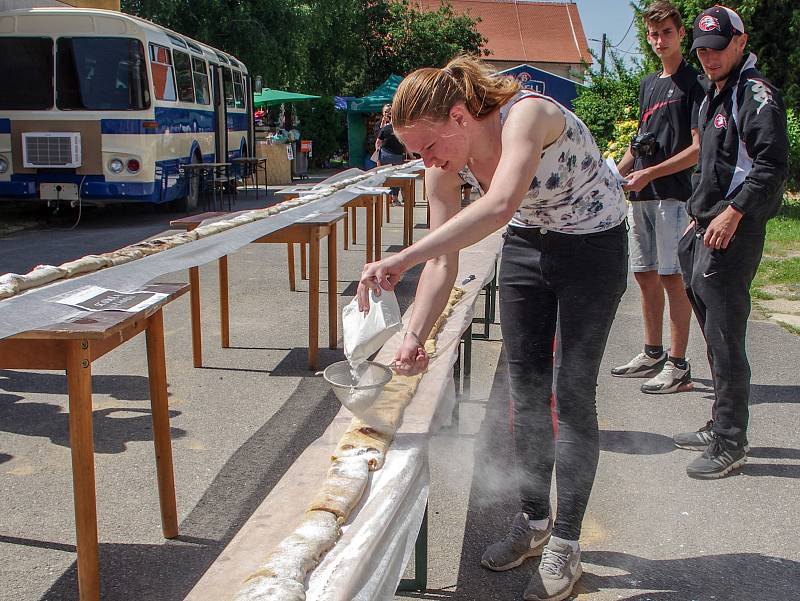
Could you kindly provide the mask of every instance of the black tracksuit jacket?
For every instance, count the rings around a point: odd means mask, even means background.
[[[756,57],[751,53],[730,76],[722,90],[717,94],[715,84],[701,79],[708,92],[699,109],[698,125],[701,139],[698,167],[692,177],[693,192],[687,204],[687,212],[700,226],[705,227],[730,204],[744,214],[736,231],[755,233],[763,232],[767,221],[776,214],[780,206],[788,170],[788,140],[785,108],[780,93],[755,69]]]

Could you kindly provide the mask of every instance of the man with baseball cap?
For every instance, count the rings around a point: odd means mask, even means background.
[[[700,158],[692,180],[693,191],[686,207],[692,222],[679,244],[679,257],[687,293],[706,340],[715,394],[711,420],[699,431],[676,435],[673,442],[680,447],[704,452],[687,466],[688,476],[705,479],[723,477],[746,462],[750,369],[745,350],[746,327],[750,308],[749,288],[762,256],[767,221],[776,214],[780,206],[787,174],[788,144],[785,108],[780,93],[755,69],[756,55],[744,53],[747,37],[741,18],[730,8],[715,6],[702,12],[694,21],[692,50],[696,52],[705,74],[706,95],[699,108]]]

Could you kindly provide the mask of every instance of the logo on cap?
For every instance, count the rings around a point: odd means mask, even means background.
[[[698,23],[698,27],[703,31],[708,32],[716,30],[721,31],[720,23],[718,19],[714,17],[709,15],[704,15]]]
[[[727,128],[727,118],[722,114],[717,114],[714,119],[714,126],[718,129]]]

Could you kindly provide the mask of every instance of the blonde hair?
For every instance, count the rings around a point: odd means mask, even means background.
[[[513,77],[498,77],[489,65],[474,57],[467,55],[459,55],[449,61],[444,68],[425,68],[419,69],[406,76],[397,89],[392,106],[393,123],[395,127],[406,127],[423,118],[436,122],[441,122],[447,119],[451,108],[458,102],[463,102],[474,118],[481,119],[512,98],[522,87]]]

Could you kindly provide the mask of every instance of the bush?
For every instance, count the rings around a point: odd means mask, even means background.
[[[603,153],[604,158],[612,157],[615,162],[619,163],[623,157],[638,129],[638,121],[633,119],[625,119],[616,123],[605,150]],[[626,106],[626,114],[630,114],[634,110]]]
[[[595,139],[599,148],[604,150],[614,138],[615,127],[618,121],[630,119],[638,120],[639,81],[642,74],[628,69],[613,56],[613,68],[602,78],[596,73],[591,73],[589,86],[579,89],[578,96],[573,103],[573,110],[588,127]]]
[[[789,190],[796,192],[800,191],[800,115],[795,111],[790,108],[787,112],[787,117],[789,144],[789,174],[787,186]]]

